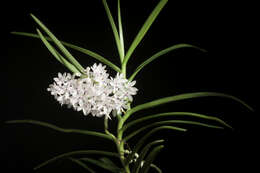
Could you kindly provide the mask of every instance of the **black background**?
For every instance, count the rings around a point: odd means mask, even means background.
[[[188,111],[215,115],[233,126],[235,130],[214,130],[200,127],[188,126],[189,131],[185,133],[161,131],[154,136],[158,139],[166,138],[165,147],[155,162],[161,167],[164,172],[187,172],[191,170],[194,172],[231,171],[244,169],[248,172],[255,165],[253,157],[257,155],[257,107],[256,107],[258,67],[257,59],[260,54],[256,51],[259,44],[255,43],[257,36],[255,30],[256,13],[253,8],[254,4],[244,4],[236,2],[207,2],[169,1],[138,47],[129,62],[128,75],[144,60],[163,48],[179,43],[188,43],[207,49],[207,54],[191,49],[184,49],[172,52],[155,61],[146,67],[137,76],[138,95],[134,96],[134,106],[158,98],[187,92],[204,91],[222,92],[237,96],[253,107],[256,111],[252,113],[242,106],[231,100],[216,98],[203,98],[169,104],[133,115],[139,117],[157,112],[176,111]],[[34,166],[60,153],[83,149],[114,149],[112,145],[102,140],[80,135],[64,134],[41,127],[30,125],[5,125],[3,121],[18,119],[32,119],[44,121],[66,128],[75,128],[102,131],[103,125],[103,120],[89,116],[84,117],[83,114],[60,106],[46,90],[58,72],[68,71],[58,63],[38,39],[28,38],[9,34],[10,31],[34,32],[37,26],[30,17],[29,13],[35,14],[61,40],[75,44],[94,51],[106,57],[119,66],[119,60],[113,35],[101,1],[87,1],[80,3],[75,1],[59,3],[41,3],[36,1],[29,3],[14,3],[4,6],[7,10],[2,12],[2,27],[5,31],[3,36],[5,45],[1,59],[2,88],[1,131],[1,169],[5,172],[31,172]],[[134,0],[130,1],[122,0],[121,5],[125,43],[127,49],[143,23],[158,1],[154,0],[146,0],[142,1]],[[37,172],[83,172],[83,169],[67,161],[61,161],[49,165]],[[86,55],[70,50],[84,66],[90,66],[96,61]],[[116,20],[116,1],[107,1]],[[115,120],[110,122],[113,129],[116,124]]]

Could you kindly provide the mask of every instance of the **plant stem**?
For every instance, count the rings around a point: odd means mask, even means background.
[[[116,137],[111,133],[108,131],[108,118],[106,115],[104,118],[104,130],[106,134],[110,136],[113,140],[115,142],[116,141]]]
[[[121,72],[124,76],[126,79],[126,63],[122,63],[121,68]]]
[[[121,129],[123,125],[122,121],[123,123],[121,116],[119,115],[117,115],[118,121],[118,129],[117,134],[118,132],[117,138],[111,133],[109,132],[108,127],[108,119],[106,116],[104,119],[104,130],[107,135],[111,136],[113,140],[116,145],[118,152],[120,156],[120,160],[122,164],[123,168],[124,166],[125,173],[130,173],[130,171],[129,166],[125,164],[125,160],[124,153],[125,153],[124,146],[124,141],[123,143],[122,138],[123,134],[120,129]]]
[[[116,143],[118,151],[120,155],[120,159],[123,166],[125,170],[125,173],[130,173],[130,171],[129,166],[125,164],[125,160],[124,153],[125,153],[124,146],[124,141],[122,140],[123,132],[122,133],[121,129],[123,125],[123,122],[121,116],[118,116],[118,121],[117,136],[117,143]]]

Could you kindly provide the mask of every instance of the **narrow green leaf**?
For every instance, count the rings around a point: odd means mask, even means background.
[[[120,156],[116,153],[104,151],[96,150],[78,150],[80,151],[75,151],[62,154],[52,158],[53,159],[50,159],[40,164],[33,169],[36,170],[48,164],[60,159],[74,155],[92,154],[102,155],[115,157],[119,157]]]
[[[44,37],[41,32],[37,29],[38,34],[40,38],[44,44],[54,57],[61,63],[71,71],[71,72],[76,73],[80,73],[80,71],[74,66],[70,63],[56,51],[54,47],[50,44],[48,42]]]
[[[160,0],[160,1],[151,13],[147,19],[138,33],[135,38],[127,52],[125,57],[123,63],[124,64],[126,65],[131,56],[135,49],[138,45],[145,35],[147,31],[148,31],[152,24],[155,20],[159,14],[168,1],[169,0]]]
[[[124,53],[124,44],[123,31],[122,22],[121,15],[120,0],[118,0],[118,24],[119,28],[118,26],[119,30],[119,37],[120,39],[121,51],[124,58],[125,51]]]
[[[124,131],[129,128],[141,122],[148,120],[157,118],[161,118],[169,116],[186,116],[195,117],[208,120],[212,120],[217,122],[227,127],[232,129],[233,128],[222,120],[216,117],[206,115],[197,113],[189,112],[165,112],[167,113],[162,113],[146,116],[143,117],[132,121],[124,125],[124,128],[123,126],[122,131]]]
[[[210,97],[214,96],[215,97],[219,97],[228,98],[233,100],[243,105],[250,110],[253,111],[253,110],[250,106],[240,99],[231,95],[226,94],[222,93],[212,92],[196,92],[192,93],[188,93],[172,96],[159,99],[146,103],[136,106],[131,109],[127,111],[123,118],[122,118],[124,122],[128,119],[130,115],[138,111],[154,107],[164,104],[176,101],[185,100],[195,98],[206,97]]]
[[[161,127],[157,127],[148,132],[148,133],[141,138],[139,140],[135,146],[132,151],[132,155],[131,153],[127,159],[127,162],[125,163],[129,163],[129,161],[131,161],[133,159],[134,153],[138,153],[141,148],[146,140],[152,135],[156,132],[162,130],[166,129],[171,130],[177,131],[176,130],[176,128],[171,126],[159,126]]]
[[[67,129],[61,128],[51,124],[44,122],[32,120],[10,120],[12,121],[7,121],[4,123],[10,124],[25,123],[37,125],[49,128],[60,132],[67,133],[75,133],[79,134],[88,135],[99,137],[113,141],[113,139],[109,136],[105,134],[99,132],[83,130],[75,129]]]
[[[149,128],[154,127],[159,125],[172,124],[189,124],[201,126],[212,128],[221,129],[223,129],[223,127],[207,124],[199,122],[193,121],[177,120],[167,120],[165,121],[160,121],[152,123],[149,124],[133,132],[124,138],[125,141],[127,141],[139,133]],[[171,126],[175,128],[176,128],[177,131],[185,131],[187,130],[182,128]]]
[[[97,159],[85,158],[80,158],[80,160],[91,163],[92,164],[102,168],[111,172],[116,173],[121,172],[121,169],[117,167],[115,167],[112,165],[102,162],[104,161],[95,160]]]
[[[164,146],[162,145],[155,147],[147,157],[142,168],[141,169],[140,173],[148,173],[149,170],[153,161],[154,161],[156,157],[160,151]]]
[[[137,173],[138,173],[140,168],[141,168],[142,161],[143,161],[146,155],[152,146],[160,143],[164,142],[164,140],[158,140],[151,142],[146,145],[142,150],[139,155],[138,159],[137,160],[134,164],[133,169],[132,167],[132,172]]]
[[[174,120],[170,120],[166,121],[154,122],[144,126],[136,130],[124,138],[123,140],[126,141],[130,140],[132,138],[143,131],[148,129],[149,128],[164,124],[170,123],[174,123],[171,121],[176,121]],[[173,126],[171,126],[173,130],[174,129],[178,131],[186,131],[186,129]]]
[[[114,20],[111,14],[110,10],[106,1],[107,0],[102,0],[105,10],[109,20],[110,24],[111,25],[114,36],[116,43],[120,58],[121,63],[122,63],[124,58],[122,50],[119,36]]]
[[[119,72],[121,71],[119,67],[118,67],[114,64],[102,56],[94,52],[89,50],[72,44],[62,41],[60,41],[63,45],[75,50],[76,50],[89,56],[96,59],[97,60],[107,65],[116,71]],[[24,32],[10,32],[13,34],[23,36],[35,38],[39,38],[40,37],[36,34]],[[48,37],[44,36],[46,40],[54,42],[53,41],[50,37]]]
[[[133,80],[140,70],[141,70],[147,65],[156,59],[172,51],[182,48],[194,48],[202,51],[205,52],[205,50],[200,48],[199,47],[188,44],[178,44],[174,45],[160,51],[153,55],[138,66],[134,72],[129,79],[131,81]]]
[[[158,173],[162,173],[162,171],[159,167],[154,164],[149,165],[152,167],[150,168],[154,168]]]
[[[112,160],[106,157],[103,157],[99,159],[101,161],[106,164],[111,165],[111,166],[119,168]]]
[[[70,158],[69,158],[71,161],[79,165],[85,169],[86,170],[90,172],[91,173],[95,173],[95,171],[89,167],[84,163],[78,159]]]
[[[118,173],[121,172],[121,169],[117,167],[115,167],[111,165],[110,165],[98,160],[89,158],[80,158],[81,161],[89,162],[90,163],[97,166],[109,171],[114,173]]]
[[[41,21],[32,14],[31,15],[31,16],[34,20],[46,33],[53,41],[56,45],[63,53],[68,59],[79,71],[83,72],[84,70],[84,69],[79,63],[70,53],[62,44],[51,32]]]

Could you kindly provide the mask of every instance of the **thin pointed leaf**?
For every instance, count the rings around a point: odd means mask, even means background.
[[[233,128],[222,120],[216,117],[206,115],[197,113],[189,112],[165,112],[167,113],[162,113],[146,116],[143,117],[132,121],[124,125],[124,128],[123,126],[122,131],[124,131],[129,128],[141,122],[152,119],[157,118],[161,118],[169,116],[186,116],[195,117],[208,120],[212,120],[217,122],[227,127],[232,129]]]
[[[125,51],[124,53],[124,44],[123,31],[122,22],[121,15],[120,0],[118,0],[118,21],[119,35],[121,48],[122,54],[124,58]]]
[[[163,147],[165,146],[161,145],[156,147],[155,147],[147,157],[141,170],[140,173],[148,173],[149,170],[153,161],[155,160],[155,158]]]
[[[87,162],[88,162],[104,169],[114,173],[118,173],[122,170],[120,168],[112,166],[113,165],[110,165],[98,160],[89,158],[80,158],[80,160]]]
[[[136,130],[124,138],[123,140],[126,141],[130,140],[132,138],[143,131],[149,129],[149,128],[164,124],[171,123],[173,123],[171,122],[175,120],[170,120],[168,121],[154,122],[144,126],[143,127]],[[171,125],[172,129],[174,129],[178,131],[186,131],[186,129],[173,126],[172,127]]]
[[[157,127],[153,129],[150,131],[140,139],[139,140],[138,142],[133,149],[131,154],[127,157],[126,163],[128,163],[133,159],[134,155],[134,153],[138,153],[141,148],[146,140],[152,135],[156,132],[162,130],[166,129],[171,130],[177,131],[176,130],[176,128],[171,126],[159,126],[161,127]]]
[[[119,67],[118,67],[114,64],[102,56],[94,52],[89,50],[72,44],[62,41],[60,41],[63,45],[75,50],[76,50],[89,56],[96,59],[97,60],[107,65],[116,71],[119,72],[121,71]],[[36,34],[24,32],[10,32],[13,34],[23,36],[34,38],[38,38],[40,37]],[[50,37],[48,37],[44,36],[46,40],[54,42],[53,41]]]
[[[141,70],[147,65],[156,59],[172,51],[182,48],[194,48],[202,51],[205,52],[205,50],[200,48],[199,47],[188,44],[178,44],[174,45],[160,51],[153,55],[138,66],[134,72],[129,79],[130,81],[133,80],[140,70]]]
[[[6,123],[11,124],[21,123],[25,123],[37,125],[49,128],[60,132],[67,133],[75,133],[87,135],[95,136],[99,137],[113,141],[113,139],[109,136],[105,134],[99,132],[83,130],[75,129],[67,129],[61,128],[51,124],[44,122],[32,120],[13,120],[9,121],[6,121]]]
[[[104,163],[108,164],[112,166],[120,169],[112,160],[106,157],[101,157],[103,158],[98,159]]]
[[[31,16],[34,20],[46,33],[53,41],[56,45],[63,53],[68,59],[79,71],[83,72],[84,70],[84,69],[79,63],[70,53],[62,44],[51,32],[39,19],[32,14],[31,15]]]
[[[152,146],[160,143],[164,142],[164,140],[157,140],[152,142],[151,142],[146,145],[142,150],[139,155],[138,159],[137,160],[134,164],[133,169],[132,167],[132,172],[137,173],[138,173],[141,166],[142,162],[144,159],[146,155]]]
[[[109,156],[118,157],[120,156],[116,153],[104,151],[96,150],[78,150],[80,151],[75,151],[62,154],[52,158],[53,159],[50,159],[40,164],[33,169],[36,170],[48,164],[60,159],[74,155],[92,154],[102,155]]]
[[[116,43],[120,58],[120,60],[122,63],[124,58],[120,42],[120,40],[118,32],[113,18],[111,14],[110,10],[106,1],[107,0],[102,0],[105,10],[109,20],[110,24],[111,25],[114,36]]]
[[[159,167],[154,164],[149,165],[152,167],[150,168],[154,168],[158,173],[162,173],[162,171]]]
[[[70,63],[56,51],[54,47],[53,48],[44,37],[41,32],[37,29],[38,34],[40,38],[44,44],[54,57],[61,63],[71,71],[74,73],[80,73],[80,71],[74,66]]]
[[[192,121],[178,120],[168,120],[164,121],[160,121],[152,123],[150,123],[150,124],[138,129],[138,130],[135,131],[130,134],[123,139],[126,141],[127,141],[139,133],[149,128],[154,127],[159,125],[172,124],[188,124],[201,126],[210,128],[223,129],[223,127],[207,124],[199,122]],[[172,127],[176,128],[177,131],[186,131],[186,129],[181,128],[173,126]]]
[[[190,99],[195,98],[206,97],[210,97],[214,96],[215,97],[219,97],[228,98],[233,100],[243,105],[250,110],[253,111],[253,110],[250,106],[240,99],[231,95],[226,94],[222,93],[212,92],[195,92],[193,93],[188,93],[176,95],[174,96],[166,97],[159,99],[146,103],[139,105],[134,107],[128,111],[126,113],[123,118],[124,123],[125,122],[131,114],[132,114],[138,111],[154,107],[164,104],[177,101]]]
[[[147,31],[148,31],[152,24],[155,20],[161,11],[168,1],[169,0],[160,0],[160,1],[151,13],[147,19],[138,33],[135,38],[127,52],[125,57],[123,63],[124,64],[126,65],[131,56],[135,49],[141,41],[145,35]]]
[[[91,173],[95,173],[95,171],[89,167],[84,163],[78,159],[70,158],[69,158],[71,161],[79,165],[85,169],[86,170],[90,172]]]

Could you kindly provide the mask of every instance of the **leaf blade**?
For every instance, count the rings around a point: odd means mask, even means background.
[[[82,167],[86,170],[90,172],[91,173],[95,173],[95,171],[94,170],[90,168],[85,164],[81,161],[78,159],[70,158],[68,159],[75,163],[81,166]]]
[[[163,124],[169,123],[171,122],[165,121],[161,122],[154,122],[144,126],[136,130],[122,139],[125,141],[128,141],[129,140],[138,134],[147,129],[155,126]],[[174,126],[170,126],[173,127],[171,128],[177,131],[186,131],[186,129]],[[172,121],[174,120],[170,120],[168,121]]]
[[[76,73],[80,73],[80,71],[74,66],[70,63],[56,51],[54,47],[53,48],[44,37],[40,31],[40,30],[37,29],[38,34],[40,38],[44,44],[54,57],[61,63],[71,71],[71,72]]]
[[[101,161],[107,164],[111,165],[115,167],[118,167],[112,160],[106,157],[103,157],[99,159]]]
[[[109,156],[118,157],[120,156],[116,153],[104,151],[98,150],[77,150],[79,151],[74,151],[66,153],[61,154],[54,157],[40,164],[33,169],[36,170],[42,167],[47,165],[48,164],[60,159],[74,155],[91,154],[97,154]]]
[[[121,169],[117,167],[112,167],[114,166],[110,165],[98,160],[89,158],[80,158],[80,160],[87,162],[88,162],[104,169],[110,171],[114,173],[117,173],[121,171]]]
[[[34,20],[45,32],[53,41],[56,45],[63,53],[68,59],[79,71],[83,72],[84,70],[84,69],[79,63],[70,53],[62,44],[54,35],[39,19],[32,14],[31,15],[31,16]]]
[[[134,155],[134,153],[138,153],[140,149],[143,145],[146,140],[152,135],[156,132],[162,130],[166,129],[170,130],[174,130],[174,131],[177,129],[171,126],[159,126],[161,127],[157,127],[153,129],[150,131],[139,140],[132,151],[132,152],[128,157],[126,161],[126,163],[128,163],[133,159]]]
[[[194,92],[192,93],[188,93],[180,94],[173,96],[166,97],[149,102],[139,105],[138,105],[127,111],[123,119],[124,122],[128,119],[130,115],[138,111],[154,107],[164,104],[177,101],[190,99],[194,98],[207,97],[221,97],[230,99],[235,101],[241,104],[251,111],[253,111],[253,108],[240,99],[234,96],[222,93],[212,92]]]
[[[60,41],[62,44],[72,49],[76,50],[89,56],[96,59],[97,60],[107,65],[113,69],[118,72],[121,72],[120,68],[118,67],[110,61],[105,58],[102,56],[94,52],[84,48],[62,41]],[[36,34],[25,32],[11,32],[11,34],[23,36],[34,38],[38,38],[40,37]],[[50,37],[44,36],[46,40],[53,42],[53,41]]]
[[[135,49],[139,44],[145,35],[147,31],[148,31],[152,24],[155,20],[161,11],[168,1],[169,0],[160,0],[160,1],[156,6],[149,16],[146,20],[145,22],[136,36],[134,40],[130,46],[130,47],[127,52],[124,59],[123,64],[125,64],[126,65],[132,54]]]
[[[122,62],[123,62],[124,57],[123,57],[121,45],[119,36],[115,23],[109,8],[107,3],[106,0],[102,0],[103,4],[104,7],[108,18],[113,32],[117,47],[121,63]]]
[[[158,173],[162,173],[162,171],[159,167],[154,164],[149,165],[152,167],[150,168],[154,168]]]
[[[122,22],[121,15],[120,0],[118,0],[118,21],[119,35],[120,42],[122,55],[124,57],[125,54],[124,49],[124,42],[123,31]],[[123,61],[123,60],[124,59],[120,60]]]
[[[158,58],[172,51],[182,48],[194,48],[202,51],[205,52],[205,50],[200,48],[199,47],[188,44],[177,44],[172,46],[171,46],[156,53],[146,60],[139,65],[131,76],[130,76],[129,80],[132,81],[139,72],[147,65]]]
[[[143,168],[142,168],[140,173],[147,173],[149,170],[151,165],[155,158],[163,147],[165,146],[161,145],[156,147],[155,147],[147,157],[147,158],[144,163]]]
[[[156,140],[154,141],[149,143],[144,147],[140,153],[140,154],[132,169],[132,172],[138,173],[141,166],[142,162],[144,159],[146,155],[152,146],[160,143],[164,142],[164,140]]]
[[[169,116],[187,116],[199,118],[208,120],[212,120],[217,122],[227,127],[232,129],[233,128],[222,120],[218,118],[213,116],[209,116],[204,114],[195,113],[191,112],[164,112],[166,113],[162,113],[151,115],[145,116],[141,118],[139,118],[130,122],[126,124],[125,125],[122,129],[122,131],[124,131],[129,128],[137,124],[138,123],[148,120],[157,118],[161,118]]]
[[[89,135],[100,137],[106,139],[108,139],[112,141],[114,140],[109,136],[105,134],[99,132],[83,130],[75,129],[67,129],[61,128],[57,126],[53,125],[52,124],[40,121],[32,120],[12,120],[10,121],[6,121],[5,123],[9,124],[26,123],[31,124],[38,125],[52,129],[60,132],[69,133],[76,133],[80,134]]]

